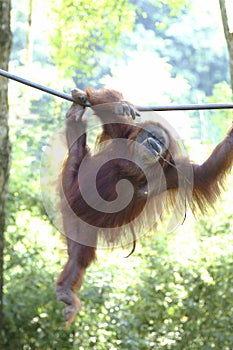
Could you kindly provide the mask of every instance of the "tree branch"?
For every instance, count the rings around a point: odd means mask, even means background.
[[[221,13],[222,20],[224,31],[225,36],[227,43],[228,50],[230,63],[230,68],[231,84],[232,92],[233,90],[233,33],[231,33],[229,28],[227,11],[226,4],[226,0],[219,0],[219,2]]]

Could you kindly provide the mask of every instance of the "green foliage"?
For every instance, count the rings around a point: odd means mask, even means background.
[[[176,15],[180,14],[184,7],[189,5],[189,1],[185,0],[162,0],[161,3],[163,5],[168,5],[170,8],[170,14],[172,15]],[[156,4],[157,2],[153,1],[155,0],[150,0],[151,2]]]
[[[217,144],[225,137],[226,133],[230,126],[232,122],[232,109],[222,109],[218,110],[197,111],[191,115],[193,120],[192,126],[194,133],[196,139],[202,139],[205,143],[209,144],[210,148],[213,148],[213,144]],[[213,86],[213,94],[206,98],[206,103],[232,103],[232,92],[228,83],[224,81]]]
[[[232,193],[227,194],[224,202],[219,204],[216,216],[200,220],[195,229],[187,222],[176,232],[167,234],[162,230],[142,240],[138,245],[136,253],[128,259],[123,259],[124,252],[110,253],[100,252],[99,262],[91,267],[86,276],[83,288],[79,294],[82,301],[82,309],[70,330],[63,330],[64,322],[62,316],[62,304],[57,302],[54,288],[55,280],[64,262],[65,256],[59,252],[59,236],[49,224],[38,198],[40,155],[43,146],[56,127],[52,105],[48,102],[42,104],[41,115],[37,115],[41,102],[35,100],[30,104],[31,114],[15,121],[12,131],[14,138],[13,159],[8,208],[8,228],[6,236],[4,306],[5,316],[4,329],[1,335],[4,342],[4,350],[23,349],[67,350],[72,349],[119,350],[135,350],[162,349],[186,350],[213,349],[230,350],[232,342],[232,270],[233,264],[231,248],[233,243],[231,229],[233,224],[232,205]]]
[[[177,231],[168,235],[161,231],[141,240],[134,255],[128,259],[123,258],[124,252],[108,253],[104,251],[99,252],[99,262],[91,267],[86,276],[83,288],[79,294],[82,301],[82,309],[70,330],[64,330],[61,312],[63,306],[56,301],[54,290],[55,277],[62,266],[61,257],[56,250],[58,238],[40,218],[32,230],[23,235],[23,231],[30,228],[29,224],[38,219],[33,218],[29,212],[17,222],[20,236],[17,244],[15,234],[9,232],[9,238],[14,241],[15,254],[11,255],[11,251],[6,255],[8,267],[5,280],[5,328],[3,334],[5,341],[5,349],[62,349],[82,349],[111,350],[116,349],[131,350],[164,349],[185,350],[214,349],[231,350],[232,340],[233,279],[232,274],[233,262],[231,248],[233,243],[231,229],[233,222],[232,212],[227,213],[226,208],[232,207],[232,196],[230,192],[223,203],[219,203],[216,216],[199,220],[194,233],[189,222]],[[19,260],[17,265],[14,260],[17,252]],[[9,265],[13,258],[13,266]]]
[[[210,130],[212,135],[211,140],[219,142],[225,134],[227,129],[231,125],[232,121],[232,110],[230,109],[224,109],[226,110],[216,111],[210,111],[207,115],[207,117],[212,125],[212,126]],[[207,102],[210,103],[232,103],[232,91],[229,86],[226,82],[222,82],[215,85],[213,91],[213,95],[207,98]]]
[[[53,2],[53,6],[54,28],[52,32],[52,40],[53,50],[52,54],[54,62],[62,69],[63,74],[74,75],[74,71],[78,69],[79,75],[79,80],[84,75],[89,78],[95,73],[95,69],[100,63],[103,53],[110,53],[118,41],[122,33],[131,31],[135,20],[135,12],[133,7],[129,1],[121,1],[117,0],[111,1],[106,0],[92,1],[76,1],[58,0]]]
[[[13,35],[13,49],[11,53],[11,69],[18,69],[24,65],[28,65],[29,64],[28,60],[30,55],[33,62],[40,62],[45,67],[46,64],[50,64],[50,55],[48,45],[48,30],[47,25],[49,27],[45,14],[46,8],[46,2],[44,1],[33,0],[32,3],[32,21],[29,26],[29,0],[11,0],[12,7],[11,16],[11,28]],[[30,37],[33,45],[31,48],[28,47]],[[31,70],[28,74],[31,75]]]
[[[219,18],[219,8],[215,1],[209,6],[198,0],[191,2],[171,0],[172,1],[143,1],[140,6],[140,10],[136,19],[136,25],[133,34],[133,41],[131,36],[131,45],[136,43],[150,47],[150,51],[154,51],[161,57],[165,57],[168,63],[172,64],[172,76],[183,75],[181,76],[187,80],[191,87],[189,99],[189,103],[196,103],[199,96],[204,94],[211,95],[214,84],[224,81],[230,82],[228,58],[220,21]],[[171,16],[170,7],[162,5],[170,4],[175,13]],[[144,34],[142,34],[141,24],[144,28]],[[140,40],[140,35],[145,38]]]
[[[64,116],[68,104],[59,105],[52,97],[43,94],[36,98],[34,92],[20,88],[10,101],[12,117],[11,139],[13,144],[12,159],[5,248],[4,329],[1,333],[5,350],[25,349],[62,350],[76,349],[121,350],[189,350],[212,349],[231,350],[233,342],[232,331],[233,290],[232,285],[232,228],[233,224],[232,205],[232,191],[229,187],[224,200],[213,217],[199,218],[195,228],[188,220],[176,232],[167,234],[162,230],[138,242],[136,253],[128,259],[123,259],[124,253],[120,251],[111,253],[100,251],[99,261],[88,270],[83,287],[79,294],[82,301],[82,309],[70,331],[63,329],[62,304],[57,301],[54,290],[55,280],[65,260],[64,248],[60,253],[61,244],[59,236],[49,222],[40,198],[40,167],[42,151],[59,126],[58,115]],[[226,55],[220,40],[216,43],[216,11],[212,6],[210,14],[196,10],[185,0],[137,1],[136,13],[133,1],[76,1],[54,0],[51,14],[53,25],[46,22],[46,26],[53,38],[53,58],[58,67],[60,75],[73,76],[77,73],[81,86],[92,83],[98,85],[103,76],[110,72],[110,66],[119,61],[118,53],[123,52],[126,66],[135,51],[151,53],[150,62],[156,65],[163,62],[158,70],[166,71],[166,85],[161,93],[163,79],[148,73],[147,82],[151,77],[160,91],[158,102],[163,96],[177,102],[194,102],[209,94],[208,102],[231,102],[231,92],[227,84],[228,75]],[[27,1],[21,0],[13,3],[14,46],[11,63],[23,65],[25,61],[25,50],[28,24],[24,9]],[[209,114],[196,113],[201,139],[204,123],[206,138],[216,142],[232,118],[228,110]],[[45,75],[52,72],[49,82],[56,84],[54,78],[54,68],[50,61],[48,44],[40,31],[34,29],[34,48],[31,75],[41,66]],[[146,83],[142,84],[137,70],[132,79],[135,86],[145,93]],[[172,78],[176,78],[183,82],[180,90]],[[42,9],[48,2],[35,2]],[[60,86],[66,85],[68,80],[60,80]],[[41,24],[36,15],[37,29]],[[93,144],[93,134],[89,140]]]

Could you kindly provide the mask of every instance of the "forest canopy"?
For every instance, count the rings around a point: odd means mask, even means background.
[[[4,266],[4,326],[1,332],[2,349],[59,349],[134,350],[163,349],[186,350],[213,349],[230,350],[232,346],[232,312],[233,308],[232,269],[232,227],[233,221],[232,204],[232,174],[215,213],[194,219],[188,211],[185,222],[174,231],[167,234],[163,227],[144,236],[131,259],[123,259],[129,250],[99,251],[99,260],[89,271],[81,291],[82,309],[70,331],[65,331],[60,306],[55,297],[54,288],[55,278],[65,260],[64,246],[55,227],[51,224],[41,198],[41,162],[51,141],[64,126],[65,114],[71,103],[14,82],[9,82],[10,134],[12,149],[9,189],[7,197]],[[123,92],[126,98],[138,105],[222,102],[232,102],[230,64],[218,1],[152,0],[139,1],[75,0],[12,0],[11,20],[12,42],[9,71],[34,81],[68,93],[76,86],[82,89],[87,86],[100,87],[111,87]],[[165,113],[161,114],[179,134],[192,158],[201,162],[225,133],[232,121],[232,110]],[[90,143],[94,144],[94,135],[90,136]]]

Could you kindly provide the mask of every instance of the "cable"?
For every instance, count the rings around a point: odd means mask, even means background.
[[[233,109],[233,103],[212,103],[210,104],[199,104],[179,105],[175,105],[153,106],[134,106],[137,110],[142,112],[149,111],[165,111],[188,110],[200,110],[223,109]],[[56,96],[65,99],[69,101],[74,102],[71,96],[67,94],[42,85],[12,74],[4,70],[0,69],[0,75],[1,75],[9,79],[14,80],[21,83],[37,89]]]

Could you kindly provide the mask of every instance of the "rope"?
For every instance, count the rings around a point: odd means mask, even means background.
[[[65,93],[62,93],[53,89],[44,86],[33,82],[25,79],[16,75],[14,75],[8,72],[1,69],[0,70],[0,75],[1,75],[9,79],[11,79],[26,85],[37,89],[45,92],[62,98],[68,100],[72,102],[74,102],[71,96]]]
[[[160,105],[154,106],[134,106],[137,110],[142,112],[149,111],[165,111],[188,110],[200,110],[223,109],[233,109],[233,103],[213,103],[209,104],[200,104],[170,105],[158,106]],[[12,74],[4,70],[0,69],[0,75],[1,75],[9,79],[14,80],[18,82],[37,89],[42,91],[56,96],[65,99],[69,101],[74,102],[71,96],[67,94],[42,85]]]

